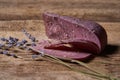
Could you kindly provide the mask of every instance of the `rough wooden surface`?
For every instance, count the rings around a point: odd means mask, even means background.
[[[21,32],[21,28],[26,28],[28,31],[39,39],[46,39],[43,22],[41,16],[41,14],[45,11],[57,13],[63,15],[65,15],[77,17],[85,19],[97,21],[99,23],[106,29],[108,36],[108,45],[105,50],[101,55],[96,58],[95,58],[88,63],[87,64],[99,71],[103,73],[109,74],[113,76],[118,77],[120,78],[120,0],[0,0],[0,37],[5,37],[12,36],[17,37],[21,39],[26,38]],[[0,57],[0,80],[96,80],[98,79],[94,79],[89,76],[83,74],[79,74],[70,70],[63,66],[59,64],[52,63],[47,61],[34,61],[30,58],[31,56],[32,55],[26,52],[18,52],[16,54],[26,58],[29,58],[25,60],[12,58],[1,54]],[[104,64],[100,62],[106,62],[106,61],[108,62]],[[81,67],[75,66],[81,69],[84,69]]]

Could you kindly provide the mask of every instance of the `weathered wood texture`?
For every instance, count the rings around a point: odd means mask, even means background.
[[[21,39],[26,38],[21,32],[21,28],[26,28],[28,31],[39,39],[44,39],[48,38],[45,36],[44,25],[41,16],[42,13],[46,11],[50,12],[59,13],[57,14],[72,16],[90,20],[94,20],[101,24],[106,30],[108,35],[108,45],[102,55],[95,58],[87,64],[94,68],[103,73],[106,73],[120,78],[120,0],[0,0],[0,37],[5,37],[12,36],[17,37]],[[0,57],[0,80],[96,80],[88,76],[83,74],[79,74],[72,71],[61,65],[49,62],[50,61],[34,61],[30,58],[31,56],[32,55],[26,52],[18,52],[16,54],[29,59],[25,60],[19,59],[15,59],[1,54]],[[106,62],[106,61],[111,63],[107,63],[103,64],[99,62]],[[82,69],[84,69],[81,67],[75,66]]]

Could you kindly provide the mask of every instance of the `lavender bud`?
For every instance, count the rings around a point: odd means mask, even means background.
[[[31,34],[28,33],[26,36],[30,39],[31,38]]]
[[[5,38],[1,38],[2,41],[9,41]]]
[[[9,37],[9,39],[8,43],[10,43],[15,44],[19,39],[11,37]]]
[[[30,34],[26,32],[27,31],[23,29],[22,31],[23,31],[26,36],[30,39],[31,39],[32,42],[35,42],[36,41],[35,37],[34,37]]]
[[[7,47],[9,48],[13,47],[13,44],[8,44]]]
[[[25,35],[29,38],[32,36],[28,33],[27,32],[25,29],[22,29],[22,33],[23,31]]]
[[[24,44],[28,42],[27,40],[22,40],[23,45]]]
[[[9,44],[13,44],[16,43],[12,40],[9,40],[8,42]]]
[[[24,44],[20,42],[19,42],[15,45],[18,47],[22,46]]]
[[[4,45],[5,44],[0,44],[0,48],[2,48]]]
[[[18,42],[19,39],[15,38],[14,37],[12,41],[14,41],[14,43]]]
[[[15,38],[14,37],[14,41],[16,42],[20,39]]]
[[[9,39],[10,40],[14,40],[14,38],[10,36]]]
[[[8,53],[9,52],[5,50],[4,52],[3,50],[3,54],[7,55]]]
[[[37,45],[34,43],[31,44],[32,48],[33,47]]]
[[[38,55],[34,55],[36,54],[32,55],[32,59],[34,59],[38,57]]]
[[[35,42],[36,41],[35,37],[33,37],[31,36],[30,38],[32,42]]]

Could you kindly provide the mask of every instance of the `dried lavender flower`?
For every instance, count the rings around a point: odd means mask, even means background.
[[[32,36],[24,29],[22,29],[22,32],[28,37]]]
[[[24,43],[22,44],[26,44],[28,41],[24,39],[20,42]]]
[[[33,56],[32,54],[32,59],[34,59],[38,57],[38,55],[34,54]]]
[[[22,32],[33,42],[37,41],[35,40],[37,39],[30,34],[24,29],[22,29]]]
[[[8,42],[9,43],[15,44],[19,39],[15,38],[10,36]]]
[[[0,44],[0,48],[2,48],[4,45],[5,44]]]
[[[3,54],[7,55],[9,53],[7,52],[9,51],[5,50],[4,49]]]
[[[17,38],[13,38],[14,42],[18,42],[19,39]]]
[[[14,38],[10,36],[9,39],[10,40],[14,40]]]
[[[12,40],[8,40],[9,45],[10,44],[14,44],[15,42]]]
[[[24,43],[22,42],[17,42],[16,46],[19,47],[24,45]]]
[[[35,37],[31,36],[30,38],[32,42],[35,42],[36,41]]]
[[[28,41],[24,39],[21,41],[16,43],[16,46],[19,47],[24,47],[24,49],[27,45],[26,44]]]
[[[37,45],[34,43],[31,44],[32,47]]]
[[[14,45],[9,43],[10,44],[5,45],[9,48],[10,48],[14,46]]]
[[[7,39],[3,37],[4,38],[0,38],[2,42],[3,41],[9,41]]]

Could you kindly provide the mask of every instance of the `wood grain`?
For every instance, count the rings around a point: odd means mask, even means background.
[[[54,12],[60,14],[73,16],[82,18],[87,19],[100,21],[104,21],[119,22],[120,20],[120,14],[119,16],[120,10],[119,11],[120,6],[120,2],[119,0],[111,1],[106,0],[102,1],[98,0],[97,1],[93,0],[92,1],[86,0],[76,0],[72,1],[72,0],[67,1],[61,0],[60,1],[54,0],[48,0],[50,1],[44,0],[35,0],[37,1],[31,0],[25,0],[27,1],[21,0],[22,1],[18,0],[0,0],[0,20],[25,20],[34,19],[36,20],[41,19],[41,14],[45,11]]]
[[[120,64],[120,4],[120,0],[0,0],[0,37],[4,37],[13,36],[21,39],[26,38],[21,31],[22,27],[29,31],[32,35],[36,36],[39,40],[46,39],[47,39],[46,35],[45,34],[44,24],[41,17],[42,13],[46,11],[51,12],[57,13],[61,15],[66,15],[91,20],[93,20],[97,22],[103,26],[107,32],[108,36],[108,45],[101,55],[100,55],[89,62],[87,64],[91,66],[93,68],[103,73],[109,74],[116,77],[120,78],[120,65],[117,64]],[[31,53],[23,52],[14,53],[18,55],[26,58],[26,60],[21,59],[17,59],[0,54],[0,80],[51,80],[63,80],[61,79],[68,80],[97,80],[87,75],[81,74],[74,72],[59,64],[54,63],[47,61],[33,61],[31,58]],[[81,67],[77,66],[71,64],[71,66],[75,66],[76,68],[80,68],[81,70],[85,70]],[[107,63],[102,63],[105,62]]]

